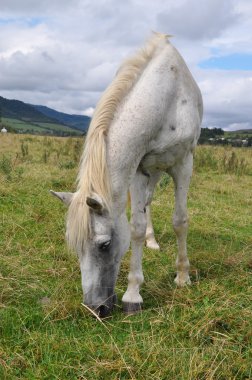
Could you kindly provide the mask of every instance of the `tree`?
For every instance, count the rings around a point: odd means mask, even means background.
[[[224,131],[220,128],[215,128],[211,129],[207,128],[202,128],[201,131],[200,140],[199,138],[199,143],[202,144],[209,142],[210,137],[211,138],[215,138],[224,135]]]

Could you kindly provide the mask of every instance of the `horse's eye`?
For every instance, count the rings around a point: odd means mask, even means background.
[[[111,243],[111,240],[109,240],[105,242],[100,244],[99,247],[99,249],[104,251],[108,249]]]

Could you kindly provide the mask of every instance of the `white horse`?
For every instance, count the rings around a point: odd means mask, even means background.
[[[132,252],[127,290],[122,298],[124,310],[129,313],[140,310],[143,300],[139,292],[144,279],[142,271],[142,253],[147,223],[146,208],[150,203],[154,189],[162,171],[169,173],[175,182],[175,210],[173,218],[173,225],[178,244],[177,271],[175,282],[179,287],[190,283],[186,243],[188,225],[187,214],[187,196],[193,165],[193,151],[199,138],[203,109],[201,93],[181,56],[169,41],[166,35],[155,33],[141,50],[133,57],[122,64],[116,76],[99,101],[89,128],[79,170],[77,191],[73,194],[69,193],[53,193],[69,205],[66,236],[69,246],[77,251],[79,258],[85,304],[102,317],[108,315],[116,300],[114,290],[122,257],[128,249],[131,235]],[[131,197],[131,234],[126,214],[127,194],[129,188]]]

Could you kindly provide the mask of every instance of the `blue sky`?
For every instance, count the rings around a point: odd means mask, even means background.
[[[152,30],[173,34],[172,42],[183,56],[201,89],[204,102],[204,126],[228,129],[252,128],[252,35],[251,31],[252,19],[252,0],[178,0],[174,2],[159,0],[97,0],[96,2],[88,0],[42,0],[38,1],[28,0],[1,0],[0,15],[0,95],[13,99],[18,99],[35,104],[40,104],[65,112],[91,115],[98,99],[113,77],[122,60],[142,45]]]
[[[31,18],[23,17],[15,17],[17,18],[11,17],[0,17],[0,25],[4,25],[13,24],[13,25],[18,24],[25,24],[30,27],[33,27],[39,25],[37,24],[45,23],[46,21],[46,19],[41,17],[29,17]]]
[[[252,54],[235,53],[230,55],[224,56],[214,56],[210,58],[199,63],[199,67],[203,69],[212,69],[229,70],[252,71]]]

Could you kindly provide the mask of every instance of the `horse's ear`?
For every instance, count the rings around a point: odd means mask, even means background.
[[[96,213],[101,214],[105,211],[105,207],[102,200],[99,195],[95,194],[97,193],[92,193],[92,195],[91,196],[86,198],[86,202],[89,207],[96,212]]]
[[[51,190],[50,189],[50,193],[54,196],[58,198],[64,203],[68,206],[69,206],[72,200],[74,193],[68,192],[55,192]]]

